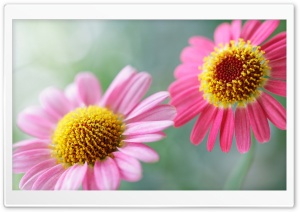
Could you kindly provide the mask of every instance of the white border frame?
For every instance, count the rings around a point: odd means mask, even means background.
[[[25,207],[42,206],[47,207],[51,206],[68,207],[139,207],[219,207],[292,207],[294,203],[294,44],[294,6],[289,4],[198,4],[189,4],[41,4],[9,4],[4,6],[4,206],[9,207]],[[287,189],[283,191],[163,191],[20,191],[12,190],[12,24],[14,19],[103,19],[112,20],[125,19],[129,20],[138,19],[184,19],[189,20],[202,19],[283,19],[287,21],[287,142]]]

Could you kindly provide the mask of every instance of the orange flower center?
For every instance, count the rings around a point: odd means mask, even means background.
[[[228,44],[215,49],[209,56],[204,59],[204,65],[200,68],[204,71],[199,75],[200,87],[200,91],[203,91],[205,99],[210,103],[218,107],[229,107],[237,104],[237,106],[242,106],[255,99],[261,94],[260,90],[264,85],[269,76],[270,68],[268,65],[269,61],[265,59],[264,53],[259,46],[252,46],[249,40],[247,44],[242,38],[238,42],[232,41]]]

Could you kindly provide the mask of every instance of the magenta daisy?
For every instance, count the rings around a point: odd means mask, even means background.
[[[189,39],[189,46],[182,51],[181,58],[182,63],[175,70],[176,81],[171,84],[169,88],[171,96],[171,104],[177,108],[177,115],[174,121],[175,127],[180,127],[199,115],[190,135],[190,140],[194,145],[198,145],[208,133],[207,150],[212,151],[218,134],[220,130],[220,147],[223,152],[229,152],[231,147],[234,134],[238,151],[242,153],[249,151],[251,144],[250,127],[256,139],[262,143],[270,140],[270,134],[269,119],[278,129],[286,130],[286,112],[283,106],[272,97],[271,93],[286,97],[286,32],[282,32],[267,40],[280,23],[276,20],[269,20],[262,23],[256,20],[247,21],[242,28],[241,20],[237,20],[230,23],[223,23],[216,28],[214,35],[214,42],[204,37],[196,36]]]
[[[140,162],[155,162],[159,160],[159,156],[154,150],[143,143],[161,140],[166,135],[161,131],[174,124],[173,119],[176,113],[173,106],[161,103],[169,96],[168,92],[159,92],[141,101],[142,98],[148,90],[151,83],[151,76],[144,72],[138,73],[132,68],[127,66],[119,73],[102,97],[100,83],[93,74],[87,72],[78,74],[74,82],[63,91],[55,88],[49,88],[42,92],[40,98],[41,106],[28,108],[21,113],[18,118],[18,124],[21,129],[35,138],[19,142],[14,145],[13,162],[13,169],[15,173],[25,173],[20,182],[19,189],[34,190],[72,190],[81,188],[85,190],[109,190],[118,188],[121,180],[133,182],[142,179],[142,170]]]

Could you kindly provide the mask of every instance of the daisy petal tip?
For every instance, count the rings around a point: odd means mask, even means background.
[[[221,147],[221,151],[224,153],[229,153],[230,152],[230,148],[228,149],[229,148],[223,149],[225,148],[222,149]]]
[[[202,141],[196,140],[195,139],[195,138],[191,136],[190,139],[191,144],[195,145],[193,146],[198,146],[201,142]]]
[[[250,149],[238,149],[238,152],[241,154],[247,154],[248,153]]]

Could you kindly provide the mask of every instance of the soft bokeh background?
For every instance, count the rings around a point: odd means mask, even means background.
[[[17,114],[28,106],[39,104],[39,93],[48,86],[55,86],[63,89],[73,80],[75,75],[82,71],[91,71],[100,79],[104,92],[113,79],[122,68],[129,64],[141,71],[148,71],[153,77],[152,86],[146,96],[162,90],[167,90],[169,85],[174,81],[173,72],[176,66],[180,63],[179,56],[182,49],[188,45],[188,40],[191,36],[200,35],[213,39],[214,28],[223,21],[202,20],[189,21],[181,20],[76,20],[14,20],[13,26],[13,141],[17,142],[30,137],[19,130],[16,124]],[[190,132],[195,121],[195,119],[186,125],[176,129],[172,127],[166,130],[167,136],[163,141],[148,144],[160,154],[160,161],[152,164],[143,164],[143,177],[141,181],[133,183],[122,182],[120,189],[127,190],[214,190],[231,189],[254,190],[286,190],[286,131],[279,130],[271,124],[271,141],[262,145],[253,140],[252,150],[246,154],[239,154],[236,149],[235,140],[229,153],[222,153],[217,141],[213,152],[206,152],[206,140],[198,146],[192,145],[189,140]],[[13,189],[17,189],[22,174],[13,174]],[[281,21],[280,25],[274,34],[286,30],[286,21]],[[286,102],[285,98],[276,97],[286,107]]]

